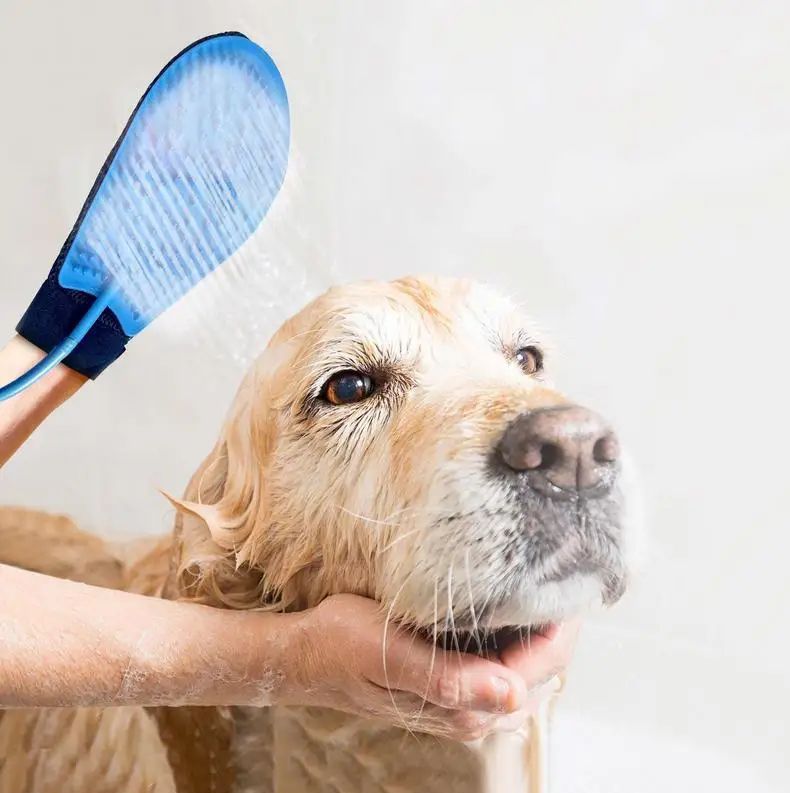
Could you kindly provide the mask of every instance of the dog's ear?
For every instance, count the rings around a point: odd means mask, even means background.
[[[267,429],[266,405],[256,407],[254,400],[263,396],[255,390],[254,372],[245,380],[236,396],[220,440],[192,478],[182,499],[165,494],[177,511],[175,538],[175,561],[168,589],[171,596],[232,608],[259,608],[266,604],[268,595],[262,566],[255,563],[258,559],[257,548],[263,530],[261,524],[265,516],[263,474],[272,441],[272,431]]]
[[[275,490],[273,471],[284,462],[276,455],[280,429],[295,409],[293,373],[301,368],[294,364],[294,347],[288,340],[301,337],[303,328],[290,321],[283,326],[258,362],[252,368],[239,389],[217,445],[192,478],[182,500],[168,497],[177,511],[174,561],[166,590],[168,597],[191,599],[208,604],[236,608],[264,608],[280,610],[305,607],[306,603],[319,602],[326,593],[326,582],[315,574],[323,558],[320,520],[304,521],[304,507]]]

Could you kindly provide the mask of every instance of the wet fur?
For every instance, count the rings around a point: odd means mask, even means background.
[[[391,619],[432,632],[554,621],[606,600],[608,590],[623,583],[631,550],[632,522],[626,468],[607,499],[568,506],[547,500],[498,466],[492,452],[506,425],[525,411],[565,404],[569,400],[550,384],[551,354],[546,352],[547,372],[528,377],[514,362],[515,351],[528,343],[545,347],[543,336],[519,308],[487,287],[467,281],[411,278],[385,284],[374,282],[332,289],[283,325],[242,383],[216,446],[193,477],[182,499],[172,499],[178,511],[175,533],[127,570],[122,585],[134,591],[237,609],[297,610],[313,606],[332,593],[353,592],[378,599]],[[171,772],[154,790],[198,791],[231,789],[268,791],[339,790],[371,791],[430,790],[423,771],[443,769],[438,790],[479,791],[480,763],[466,747],[430,740],[404,744],[402,730],[319,709],[236,710],[163,708],[137,714],[144,724],[156,723],[160,737],[156,768],[166,750]],[[374,379],[378,390],[364,403],[335,407],[321,401],[321,388],[330,375],[344,369],[362,370]],[[115,731],[104,731],[94,739],[109,750],[134,756],[140,748]],[[194,749],[208,736],[224,736],[204,774],[187,773],[209,755]],[[45,792],[45,788],[3,786],[10,761],[0,761],[0,793]],[[208,723],[194,732],[193,710],[211,712]],[[5,543],[0,556],[27,567],[19,554],[8,557]],[[79,790],[65,776],[57,791]],[[54,559],[49,571],[68,575]],[[102,790],[98,776],[90,790]]]

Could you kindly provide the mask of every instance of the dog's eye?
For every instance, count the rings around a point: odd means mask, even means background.
[[[539,372],[543,369],[543,354],[536,346],[528,346],[519,349],[515,355],[515,360],[526,374],[530,375]]]
[[[366,375],[355,371],[343,371],[332,376],[324,385],[321,393],[325,400],[334,405],[340,405],[349,404],[361,401],[368,397],[373,392],[374,386],[372,379]]]

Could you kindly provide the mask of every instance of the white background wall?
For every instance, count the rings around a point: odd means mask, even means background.
[[[99,167],[139,95],[164,62],[189,41],[213,31],[240,28],[268,49],[283,72],[292,103],[294,157],[283,195],[239,266],[205,284],[136,340],[123,358],[49,422],[0,474],[0,501],[69,512],[89,528],[114,537],[166,531],[172,518],[156,487],[178,491],[211,444],[243,367],[285,315],[331,280],[431,271],[482,276],[519,295],[552,330],[563,354],[560,381],[571,392],[616,420],[643,472],[653,542],[651,561],[626,603],[587,626],[557,728],[556,791],[785,790],[790,779],[786,722],[790,702],[788,626],[787,417],[786,311],[790,162],[790,6],[785,0],[566,1],[309,0],[134,0],[0,0],[0,327],[8,334],[56,256]]]

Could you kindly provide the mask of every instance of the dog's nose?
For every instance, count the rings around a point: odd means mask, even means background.
[[[615,434],[602,418],[588,409],[578,406],[569,406],[535,410],[520,416],[509,425],[500,442],[498,449],[500,457],[508,467],[518,472],[528,472],[530,484],[548,495],[562,497],[570,492],[585,491],[592,494],[611,485],[616,462],[619,456],[619,445]]]

